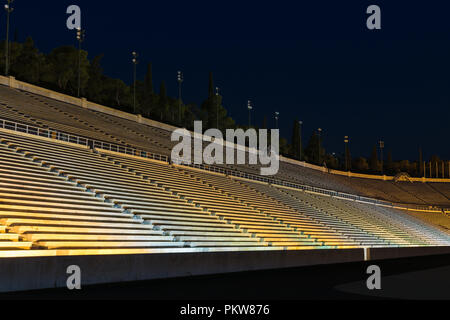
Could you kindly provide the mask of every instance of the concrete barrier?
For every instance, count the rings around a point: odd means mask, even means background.
[[[82,286],[88,285],[162,279],[192,276],[230,273],[237,272],[277,269],[328,264],[333,264],[364,261],[363,250],[358,249],[352,250],[319,250],[297,251],[269,251],[237,252],[153,254],[141,255],[71,256],[19,258],[0,258],[0,292],[28,291],[32,290],[58,288],[65,288],[69,275],[65,272],[70,265],[78,265],[81,269]]]
[[[80,266],[81,272],[81,280],[82,286],[101,284],[140,281],[195,276],[232,273],[236,272],[270,270],[299,267],[394,259],[450,254],[450,247],[419,247],[417,248],[388,248],[333,250],[276,251],[234,252],[189,253],[173,253],[130,255],[72,256],[13,258],[0,258],[0,292],[11,292],[59,288],[65,288],[69,276],[66,272],[68,267],[72,265]]]

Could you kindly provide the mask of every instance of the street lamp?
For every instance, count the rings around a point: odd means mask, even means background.
[[[216,87],[216,116],[217,124],[216,128],[219,129],[219,100],[220,88],[218,87]]]
[[[181,114],[182,96],[182,84],[184,80],[184,76],[182,72],[180,71],[178,71],[177,78],[179,89],[179,123],[181,126]]]
[[[78,60],[78,98],[80,98],[81,92],[81,57],[82,43],[85,39],[85,30],[78,28],[76,33],[76,37],[78,41],[79,45]]]
[[[248,99],[248,103],[249,119],[249,128],[251,128],[251,111],[253,110],[253,106],[251,101],[249,100]]]
[[[276,129],[280,129],[279,128],[278,124],[279,118],[280,113],[279,112],[275,112],[275,117],[276,125]]]
[[[348,147],[349,149],[348,143],[349,145],[349,136],[345,136],[344,138],[345,146],[345,167],[346,171],[349,171],[349,151]]]
[[[299,121],[299,133],[300,137],[299,141],[300,147],[299,145],[300,149],[300,161],[304,160],[303,159],[303,152],[302,137],[302,133],[303,121]]]
[[[134,113],[136,113],[136,85],[137,77],[136,72],[137,74],[138,55],[137,53],[133,51],[132,54],[132,60],[134,73],[133,76],[133,103]]]
[[[11,7],[11,3],[15,0],[7,0],[7,4],[3,5],[7,13],[7,17],[6,36],[5,55],[5,76],[9,76],[9,34],[10,18],[10,14],[15,10],[13,9],[15,8]]]
[[[385,146],[385,142],[381,140],[380,142],[379,140],[379,144],[381,155],[381,172],[383,176],[384,174],[384,153],[383,153]]]
[[[320,166],[321,163],[321,135],[323,130],[324,129],[320,128],[318,130],[318,160]]]

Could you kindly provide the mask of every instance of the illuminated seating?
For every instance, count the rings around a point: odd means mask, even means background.
[[[303,192],[277,188],[266,185],[248,182],[244,183],[250,186],[250,187],[265,193],[295,209],[303,215],[316,222],[327,227],[337,233],[344,235],[349,239],[361,246],[387,246],[386,242],[362,230],[356,226],[349,223],[331,214],[327,211],[318,203],[312,199],[308,198]]]
[[[392,209],[341,200],[336,198],[266,185],[169,165],[165,163],[98,150],[92,150],[82,147],[2,130],[0,134],[0,234],[0,250],[24,249],[139,250],[143,249],[218,250],[267,250],[442,245],[448,244],[450,240],[445,233],[448,217],[443,215],[418,216],[421,220]],[[0,118],[57,130],[124,146],[132,146],[168,156],[172,145],[169,131],[64,103],[36,95],[0,86]],[[275,178],[327,189],[402,203],[444,205],[449,203],[450,188],[446,184],[398,183],[337,176],[287,163],[281,163],[281,171]],[[247,165],[223,165],[227,168],[259,175],[259,167]],[[431,223],[440,227],[442,231],[434,230]]]
[[[423,201],[423,203],[437,205],[449,205],[449,199],[445,195],[428,184],[419,182],[418,183],[402,182],[398,182],[394,184],[399,188],[413,195]]]
[[[224,176],[186,170],[186,173],[195,177],[200,177],[204,182],[230,196],[240,200],[270,217],[301,233],[301,236],[321,242],[328,246],[349,247],[358,245],[355,242],[345,236],[340,234],[325,226],[320,224],[288,206],[284,202],[278,201],[266,194],[261,193],[237,181],[223,177]]]
[[[90,151],[77,147],[67,147],[61,144],[55,144],[41,140],[1,134],[0,174],[2,178],[0,184],[0,219],[2,224],[31,242],[37,247],[52,249],[72,248],[77,249],[102,248],[160,248],[183,247],[183,242],[175,241],[173,237],[142,223],[142,220],[111,203],[89,191],[75,182],[71,181],[52,166],[42,167],[43,161],[39,164],[37,155],[48,160],[55,159],[55,163],[65,162],[70,163],[70,159],[84,162],[77,164],[81,172],[89,172]],[[92,154],[92,158],[96,158],[102,161],[99,157]],[[96,167],[100,174],[101,166]],[[14,170],[10,167],[15,164]],[[19,143],[22,147],[18,148]]]
[[[450,239],[450,213],[436,212],[420,212],[408,211],[407,214],[417,219],[422,222],[426,226],[433,226],[439,230],[447,235],[447,239]]]
[[[257,208],[252,207],[243,201],[214,188],[199,180],[199,175],[195,172],[190,172],[190,174],[184,174],[182,170],[152,161],[148,160],[108,154],[106,157],[152,182],[191,202],[201,208],[210,212],[222,220],[239,227],[239,229],[244,231],[247,236],[253,239],[259,239],[276,247],[282,247],[302,249],[326,247],[326,244],[314,238],[304,234],[287,225],[281,221]]]
[[[244,250],[251,247],[267,247],[260,239],[255,239],[200,208],[125,170],[85,148],[51,141],[47,139],[38,139],[5,134],[0,135],[0,140],[18,153],[13,155],[45,172],[47,176],[28,174],[27,179],[40,187],[44,182],[51,188],[67,189],[74,188],[81,188],[79,198],[74,198],[73,191],[66,198],[63,191],[59,199],[46,193],[44,197],[29,203],[34,205],[32,209],[28,208],[24,214],[12,214],[3,212],[7,225],[19,231],[28,234],[43,230],[47,231],[47,236],[36,235],[30,236],[30,240],[36,241],[42,246],[50,248],[95,248],[99,246],[120,248],[127,247],[133,248],[146,247],[240,247]],[[49,232],[56,232],[60,229],[69,232],[76,231],[83,227],[102,228],[108,229],[121,228],[112,235],[104,231],[99,233],[89,232],[78,238],[74,236],[62,237],[60,242],[52,240],[57,238]],[[150,231],[129,233],[128,229]],[[54,222],[44,218],[50,213]],[[33,229],[41,226],[48,229]],[[21,199],[22,205],[28,200]],[[14,203],[14,199],[9,199],[8,202]],[[54,179],[51,184],[46,180]],[[16,212],[24,208],[15,208]],[[85,199],[90,195],[92,199]],[[50,203],[43,200],[56,202]]]
[[[163,129],[142,124],[135,121],[79,107],[34,94],[0,86],[0,117],[9,120],[55,130],[109,143],[144,149],[153,153],[169,156],[174,143],[170,141],[171,132]],[[419,183],[412,184],[339,176],[281,161],[279,173],[276,178],[306,185],[398,203],[422,205],[435,205],[450,206],[450,198],[447,184],[433,184],[437,189],[431,187],[427,184]],[[256,175],[260,174],[259,165],[222,165],[224,169],[235,170]]]

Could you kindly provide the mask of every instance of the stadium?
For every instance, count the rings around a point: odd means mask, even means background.
[[[170,163],[170,152],[173,145],[170,126],[51,91],[9,78],[1,77],[0,96],[1,111],[0,128],[1,166],[1,270],[1,292],[34,290],[66,287],[66,266],[77,265],[83,270],[83,285],[88,285],[286,268],[448,254],[450,241],[450,179],[425,178],[421,179],[372,176],[335,172],[285,158],[281,159],[280,171],[276,177],[261,177],[257,166],[187,166]]]
[[[242,12],[230,7],[219,15],[211,8],[188,5],[193,18],[188,22],[180,3],[175,15],[185,23],[161,32],[168,15],[143,16],[153,5],[146,4],[141,11],[84,2],[67,7],[45,6],[49,18],[36,24],[33,9],[39,4],[6,0],[6,41],[0,42],[0,127],[0,299],[33,298],[148,298],[154,300],[190,300],[427,299],[449,299],[450,215],[450,163],[431,152],[447,157],[448,116],[447,76],[435,77],[428,70],[445,70],[436,55],[424,57],[381,30],[380,7],[374,4],[360,12],[352,5],[331,4],[330,12],[350,12],[341,35],[335,21],[325,37],[320,27],[293,46],[271,37],[272,45],[250,33],[247,18],[265,27],[273,15],[277,33],[289,37],[298,33],[284,22],[302,20],[308,29],[315,20],[313,12],[322,13],[322,5],[309,4],[311,12],[299,19],[295,8],[261,8],[263,14],[252,17],[253,7],[242,4]],[[375,145],[370,159],[363,157],[369,142],[384,136],[398,157],[414,159],[419,146],[419,159],[394,161],[390,149],[386,162],[384,138]],[[185,81],[183,72],[177,71],[177,94],[162,81],[156,94],[153,75],[164,80],[173,75],[175,62],[191,77]],[[188,303],[177,310],[177,315],[217,315],[218,310]],[[18,29],[10,36],[12,25],[35,31],[45,51],[40,52],[31,36],[22,41]],[[324,145],[340,150],[344,131],[351,131],[358,158],[350,154],[349,136],[345,136],[345,152],[326,152]],[[202,103],[186,101],[198,99],[206,70],[210,72],[208,96]],[[368,64],[364,59],[378,60],[379,55],[385,58],[371,76],[361,73]],[[240,315],[256,311],[249,306],[230,306],[229,311]],[[313,131],[307,146],[303,144],[303,131],[319,124],[326,126]],[[424,109],[436,108],[434,121],[424,120]],[[214,84],[212,68],[220,75],[224,93]],[[173,12],[171,2],[157,4],[160,12]],[[127,23],[115,30],[107,22],[122,19]],[[267,316],[273,311],[267,302],[257,310]],[[292,139],[285,139],[290,120],[294,121]],[[146,58],[148,63],[146,77],[138,66]],[[250,94],[260,100],[241,106]],[[133,67],[132,84],[122,81]],[[211,151],[209,156],[197,157],[199,149]],[[54,40],[73,43],[55,48]],[[181,149],[179,143],[182,135],[189,142]],[[429,52],[450,52],[450,48],[438,48]],[[150,24],[144,28],[135,24],[145,20]],[[160,69],[152,70],[151,57]],[[368,24],[359,27],[361,15]],[[324,37],[330,44],[316,43]],[[110,52],[103,63],[103,50]],[[60,28],[60,17],[68,22]],[[93,33],[87,37],[85,24]],[[224,156],[221,162],[209,161]]]

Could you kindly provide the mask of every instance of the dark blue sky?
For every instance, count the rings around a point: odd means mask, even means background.
[[[437,154],[450,160],[449,137],[450,101],[450,6],[441,1],[275,1],[270,2],[256,1],[88,1],[74,0],[44,1],[16,0],[11,31],[18,30],[20,40],[31,34],[40,50],[46,52],[59,45],[75,44],[74,33],[66,29],[66,7],[75,3],[82,8],[83,27],[87,29],[87,39],[84,45],[91,57],[104,52],[103,66],[106,74],[130,82],[132,76],[131,53],[134,49],[140,53],[139,77],[144,78],[146,62],[153,62],[156,89],[162,79],[166,80],[170,95],[177,96],[176,71],[183,70],[185,75],[184,101],[200,104],[207,94],[209,70],[214,72],[216,85],[221,87],[225,105],[232,116],[242,123],[247,123],[246,101],[250,99],[254,101],[256,122],[261,123],[265,113],[271,120],[275,111],[281,112],[282,135],[290,137],[293,120],[299,118],[305,122],[304,135],[308,138],[313,130],[322,127],[325,133],[325,146],[329,152],[342,152],[344,135],[350,135],[352,155],[369,155],[374,144],[382,137],[396,159],[405,158],[416,159],[418,146],[422,145],[426,155]],[[366,9],[371,4],[378,4],[382,10],[382,31],[369,31],[366,27]],[[0,16],[3,31],[5,13],[2,9]]]

